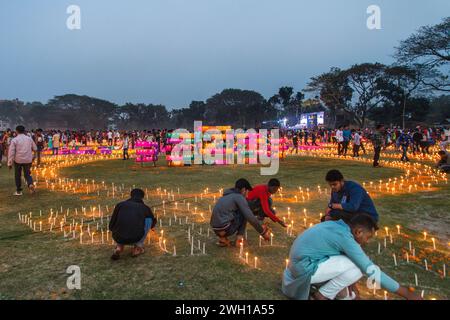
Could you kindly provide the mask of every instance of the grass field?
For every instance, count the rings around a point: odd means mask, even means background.
[[[232,186],[236,178],[245,177],[253,184],[265,183],[267,178],[260,175],[258,166],[199,166],[168,169],[162,159],[156,168],[149,166],[141,167],[132,161],[113,160],[92,162],[60,169],[59,176],[71,179],[103,181],[108,185],[120,186],[115,199],[103,189],[97,194],[93,192],[89,194],[48,190],[41,179],[36,196],[27,194],[20,198],[12,196],[14,189],[13,173],[4,168],[0,169],[0,299],[285,299],[280,291],[281,277],[290,246],[296,235],[304,230],[303,209],[307,210],[307,224],[318,222],[320,212],[324,212],[329,196],[325,191],[317,192],[317,187],[326,188],[324,176],[328,169],[339,168],[347,179],[362,182],[383,180],[404,175],[402,170],[389,167],[374,170],[366,163],[344,160],[292,156],[282,161],[277,177],[282,183],[284,195],[274,198],[278,214],[287,217],[288,206],[291,212],[290,219],[294,220],[294,237],[289,237],[280,225],[272,225],[274,234],[273,247],[266,243],[260,248],[257,234],[249,227],[248,235],[249,266],[239,256],[239,249],[218,248],[211,232],[208,238],[206,233],[209,223],[209,206],[213,204],[213,192]],[[448,265],[448,247],[450,236],[450,185],[441,184],[430,190],[420,190],[403,194],[372,193],[381,218],[380,227],[388,226],[394,237],[392,245],[388,238],[386,250],[382,245],[382,254],[377,253],[378,243],[383,244],[383,228],[366,249],[371,258],[385,271],[403,284],[414,286],[414,274],[418,275],[419,285],[416,290],[424,290],[426,298],[448,299],[450,295],[450,282],[440,274],[444,262]],[[169,251],[176,245],[177,256],[165,253],[160,248],[155,234],[142,257],[132,259],[127,251],[119,261],[110,261],[113,245],[109,244],[89,244],[88,237],[82,245],[75,239],[64,238],[58,227],[51,232],[35,232],[18,220],[18,213],[38,215],[40,210],[46,217],[51,209],[56,212],[62,206],[63,210],[100,205],[111,208],[118,201],[117,196],[134,186],[149,190],[148,205],[157,205],[156,212],[162,221]],[[155,190],[159,187],[175,194],[177,200],[190,196],[190,212],[181,200],[175,209],[173,202],[167,206],[165,217],[161,205],[162,200]],[[66,288],[67,268],[71,265],[80,265],[82,277],[82,290],[70,290]],[[194,256],[190,255],[191,246],[187,240],[187,229],[195,221],[195,242],[205,243],[206,255],[196,249]],[[403,255],[408,246],[408,241],[413,241],[418,261],[406,262]],[[311,189],[311,198],[297,203],[291,196],[298,193],[299,187]],[[363,289],[363,297],[383,299],[383,291],[374,294]],[[433,250],[430,237],[436,237],[437,250]],[[200,199],[200,192],[209,187],[210,193]],[[431,271],[425,270],[422,258],[427,259]],[[427,241],[421,240],[424,229],[429,233]],[[253,266],[254,256],[258,256],[258,271]],[[399,264],[396,268],[392,259],[395,252]],[[396,225],[401,225],[401,235],[397,235]],[[187,226],[184,219],[187,215],[190,220]],[[175,224],[174,213],[178,219]],[[365,277],[361,283],[364,288]]]

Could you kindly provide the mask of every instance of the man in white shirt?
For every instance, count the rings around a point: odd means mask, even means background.
[[[344,139],[343,135],[342,126],[340,126],[336,131],[336,138],[338,145],[338,155],[341,155],[343,150],[343,143]]]
[[[108,145],[111,146],[113,145],[113,134],[110,129],[107,133]]]
[[[8,158],[8,165],[9,169],[15,168],[15,176],[16,192],[13,194],[17,196],[22,196],[22,185],[21,187],[22,177],[22,170],[28,187],[33,194],[35,189],[31,175],[30,171],[33,159],[33,151],[37,151],[37,147],[33,139],[25,134],[25,127],[20,125],[16,127],[17,136],[11,140],[11,143],[9,147]]]
[[[352,130],[353,132],[353,157],[359,157],[359,151],[361,144],[361,137],[358,131],[354,130]]]

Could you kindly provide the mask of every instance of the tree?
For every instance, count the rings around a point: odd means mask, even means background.
[[[450,17],[445,17],[441,23],[433,26],[423,26],[414,34],[405,40],[401,41],[396,50],[395,56],[399,63],[409,65],[419,64],[425,70],[424,75],[428,76],[423,78],[421,82],[433,90],[442,91],[450,91],[450,85],[448,73],[448,69],[450,61]],[[441,72],[442,68],[447,68],[446,75]]]
[[[350,110],[349,106],[351,102],[353,91],[345,74],[340,68],[331,68],[329,72],[320,75],[312,78],[305,90],[307,92],[315,92],[319,94],[319,98],[328,109],[334,119],[333,122],[333,126],[336,126],[337,111],[341,109],[352,116],[354,115]]]
[[[378,84],[381,89],[382,95],[391,101],[394,106],[402,111],[402,127],[405,128],[406,114],[406,105],[408,100],[414,92],[418,89],[421,84],[422,76],[419,68],[414,69],[407,66],[394,66],[385,68],[384,77],[378,80]]]

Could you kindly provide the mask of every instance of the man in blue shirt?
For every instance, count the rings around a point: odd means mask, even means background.
[[[391,278],[370,260],[363,250],[361,246],[366,244],[378,228],[376,222],[368,215],[363,213],[354,216],[347,225],[343,220],[335,221],[329,221],[318,224],[308,229],[295,240],[290,251],[289,262],[283,274],[282,285],[282,291],[288,298],[303,300],[310,298],[310,288],[311,284],[315,284],[320,288],[311,297],[316,300],[331,300],[336,299],[347,300],[358,299],[359,295],[356,283],[364,273],[370,277],[369,282],[373,288],[384,288],[390,292],[395,293],[409,300],[421,300],[421,298]]]
[[[348,155],[347,154],[348,148],[351,138],[351,130],[350,130],[348,125],[346,125],[345,127],[344,125],[343,136],[343,149],[342,151],[344,156]]]
[[[331,190],[331,197],[324,220],[336,220],[343,219],[347,221],[356,213],[365,213],[371,216],[376,221],[378,221],[379,217],[373,202],[368,193],[362,186],[355,182],[351,181],[345,181],[341,172],[337,170],[330,170],[326,176],[326,180],[330,186]]]

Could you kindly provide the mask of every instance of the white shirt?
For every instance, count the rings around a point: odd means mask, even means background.
[[[343,137],[343,131],[341,130],[337,130],[336,133],[336,138],[338,142],[343,142],[344,138]]]
[[[32,138],[24,134],[19,134],[18,136],[12,139],[9,147],[8,158],[8,166],[11,166],[14,162],[20,164],[31,164],[33,159],[33,151],[37,151],[37,147]]]

